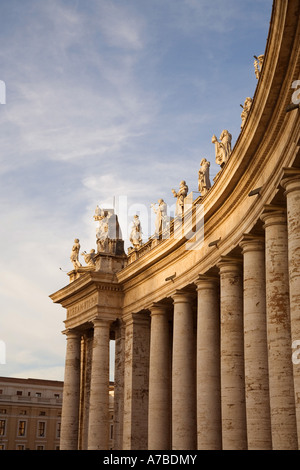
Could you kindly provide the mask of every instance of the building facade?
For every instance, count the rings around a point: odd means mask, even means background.
[[[60,441],[62,400],[63,394],[63,382],[49,380],[29,379],[25,379],[6,377],[0,377],[0,450],[58,450]]]
[[[138,235],[132,237],[133,248],[126,254],[123,249],[116,216],[111,212],[97,209],[95,219],[100,221],[96,253],[93,249],[86,258],[86,267],[78,262],[79,241],[75,240],[71,258],[74,268],[69,274],[70,283],[49,297],[66,308],[65,333],[67,338],[61,437],[61,449],[109,449],[109,340],[115,339],[114,423],[114,449],[182,450],[197,449],[300,449],[300,133],[299,88],[300,0],[274,0],[265,54],[256,61],[257,86],[253,97],[243,111],[241,132],[232,151],[230,145],[231,133],[224,133],[220,142],[212,136],[220,171],[211,186],[202,179],[189,194],[177,192],[178,210],[175,218],[163,225],[164,219],[158,209],[156,232],[145,245],[140,243]],[[115,233],[110,232],[110,222],[115,222]]]

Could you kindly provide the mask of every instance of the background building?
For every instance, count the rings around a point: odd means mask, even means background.
[[[61,422],[61,414],[63,387],[63,382],[48,380],[10,378],[0,377],[0,450],[59,450]]]

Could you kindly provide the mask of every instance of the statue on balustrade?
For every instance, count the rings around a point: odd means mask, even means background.
[[[86,253],[86,251],[80,254],[84,257],[85,262],[87,265],[88,266],[95,266],[95,250],[93,249],[91,249],[89,253]]]
[[[79,261],[79,256],[80,246],[79,239],[76,238],[72,247],[71,256],[70,254],[70,259],[73,265],[74,269],[75,269],[82,266],[80,262]]]
[[[222,169],[223,167],[229,158],[231,153],[231,144],[232,136],[229,132],[228,130],[223,130],[220,136],[220,142],[214,134],[212,138],[212,143],[216,144],[215,145],[215,149],[216,163],[220,165]]]
[[[180,183],[179,191],[178,189],[177,193],[174,188],[172,190],[173,196],[177,198],[175,214],[175,216],[182,216],[184,211],[184,200],[187,195],[188,191],[188,187],[185,181],[183,179]]]
[[[134,215],[132,228],[131,230],[130,237],[130,241],[132,244],[134,248],[139,248],[142,244],[142,230],[140,221],[138,215]]]
[[[98,252],[104,252],[111,251],[113,246],[119,246],[121,241],[123,243],[121,232],[117,216],[112,209],[102,209],[97,206],[95,211],[94,220],[99,221],[99,225],[96,229],[96,235]],[[120,247],[117,249],[122,251]]]
[[[243,107],[242,105],[240,106],[244,109],[243,110],[241,114],[242,124],[241,122],[241,127],[242,129],[244,125],[250,110],[252,103],[252,98],[248,97],[245,100]]]
[[[261,72],[264,59],[264,55],[260,55],[257,57],[258,56],[254,56],[255,60],[254,61],[254,65],[255,73],[257,80],[259,77]]]
[[[211,187],[210,176],[209,177],[210,162],[207,161],[206,158],[203,158],[200,163],[200,168],[198,174],[198,190],[201,194],[203,196],[206,194]]]
[[[157,209],[155,204],[151,204],[151,206],[153,210],[156,215],[155,224],[155,232],[154,237],[158,237],[160,233],[165,231],[168,230],[169,226],[170,220],[167,214],[167,204],[165,203],[163,199],[159,199],[158,201],[158,205]]]

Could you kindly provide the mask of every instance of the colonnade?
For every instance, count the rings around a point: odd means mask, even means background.
[[[281,183],[284,190],[285,203],[265,206],[259,218],[263,225],[262,231],[242,234],[235,250],[220,257],[216,265],[205,274],[198,275],[189,286],[172,291],[168,297],[150,304],[146,310],[124,315],[119,322],[115,392],[118,428],[115,448],[160,450],[201,449],[300,449],[300,365],[292,362],[292,344],[300,338],[300,171],[287,169]],[[109,337],[111,322],[98,315],[93,324],[93,342],[86,447],[90,449],[107,449],[108,439]],[[61,449],[78,449],[80,393],[81,334],[71,331],[67,332],[67,346],[61,440]]]

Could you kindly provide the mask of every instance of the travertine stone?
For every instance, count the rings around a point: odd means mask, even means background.
[[[125,326],[123,322],[119,320],[117,328],[115,330],[115,361],[114,384],[114,450],[121,450],[123,443],[123,423],[124,401],[124,372],[125,350]]]
[[[197,306],[197,430],[198,444],[197,449],[202,450],[220,450],[222,446],[221,415],[220,378],[220,318],[219,295],[219,279],[206,276],[200,276],[196,282],[198,295]]]
[[[124,382],[124,410],[123,433],[123,450],[143,450],[147,449],[148,443],[148,406],[149,384],[149,360],[150,338],[150,319],[148,314],[144,313],[134,313],[123,318],[126,324],[125,333],[125,359]]]
[[[224,450],[245,450],[247,447],[246,424],[245,395],[244,372],[243,317],[243,296],[242,263],[239,259],[224,257],[218,265],[220,272],[220,296],[221,318],[221,392],[222,414],[222,441]]]
[[[60,444],[60,450],[77,450],[78,446],[78,428],[79,410],[80,388],[80,335],[72,330],[68,330],[66,333],[67,343],[65,365],[64,390],[62,412],[62,422]]]
[[[268,367],[267,335],[266,328],[266,307],[265,284],[265,242],[263,237],[256,237],[249,235],[245,235],[240,245],[242,247],[244,260],[243,266],[244,298],[244,349],[245,371],[246,412],[247,416],[247,438],[249,450],[270,450],[272,447],[270,413],[269,398]]]
[[[81,387],[80,410],[80,415],[79,424],[80,422],[79,439],[80,437],[79,449],[88,449],[88,433],[89,413],[91,376],[92,356],[92,350],[93,340],[92,335],[90,330],[82,335],[81,350]]]
[[[92,359],[92,370],[91,381],[90,402],[89,423],[88,446],[88,450],[104,450],[108,448],[108,423],[109,417],[108,413],[109,407],[109,349],[110,327],[110,322],[106,320],[95,319],[94,324],[93,352]]]
[[[297,439],[292,361],[291,356],[291,342],[289,298],[288,253],[288,247],[286,215],[284,210],[271,210],[269,207],[261,217],[264,223],[266,242],[266,296],[267,318],[268,352],[270,399],[272,434],[272,445],[274,450],[288,450],[297,449]]]
[[[166,450],[170,449],[170,371],[169,328],[169,322],[168,313],[165,305],[161,304],[151,305],[151,325],[150,348],[149,383],[149,405],[148,428],[148,450]]]
[[[191,303],[191,298],[189,294],[182,292],[177,292],[172,296],[174,303],[173,351],[172,386],[172,448],[175,450],[189,450],[196,449],[196,407],[195,352],[194,318]]]
[[[285,170],[285,177],[281,184],[285,188],[285,192],[287,203],[288,242],[289,283],[290,301],[291,333],[293,347],[294,342],[300,340],[300,323],[299,319],[300,309],[300,170]],[[294,362],[293,369],[295,396],[296,413],[298,428],[298,448],[300,448],[300,365]]]

